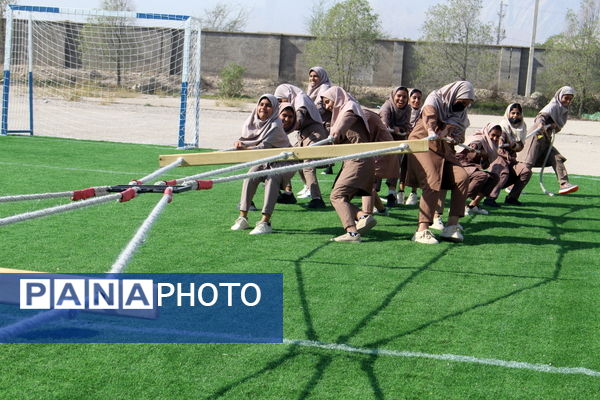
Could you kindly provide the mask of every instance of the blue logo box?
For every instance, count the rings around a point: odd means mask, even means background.
[[[272,343],[281,343],[283,336],[283,275],[271,273],[241,274],[186,273],[170,274],[77,274],[16,273],[0,275],[0,342],[7,343]]]

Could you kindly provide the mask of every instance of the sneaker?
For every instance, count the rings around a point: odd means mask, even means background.
[[[326,205],[324,201],[320,198],[317,198],[313,199],[309,202],[307,207],[311,209],[321,209],[326,208]]]
[[[359,243],[361,242],[361,238],[360,234],[352,235],[350,233],[346,233],[335,238],[331,238],[330,241],[339,242],[352,242]]]
[[[320,173],[324,175],[329,175],[333,174],[333,169],[332,165],[329,165]]]
[[[257,223],[255,227],[250,233],[252,235],[264,234],[268,234],[272,232],[272,227],[270,223],[271,222],[267,222],[261,221]]]
[[[305,185],[304,184],[303,189],[302,189],[295,194],[299,197],[305,194],[309,191],[309,189],[307,185]]]
[[[412,192],[411,192],[406,200],[405,205],[417,205],[419,202],[419,198],[416,193]]]
[[[445,226],[441,217],[442,216],[435,218],[434,216],[434,222],[430,225],[430,229],[441,230],[442,230],[446,227]]]
[[[429,229],[426,229],[426,230],[415,232],[411,240],[418,243],[427,244],[436,244],[440,243],[438,241]]]
[[[512,186],[510,186],[504,189],[506,193],[510,193],[512,189]]]
[[[396,195],[394,194],[388,194],[386,198],[387,204],[386,202],[387,207],[392,207],[396,206]]]
[[[523,204],[523,203],[516,199],[507,196],[505,199],[505,204],[520,206],[524,205]]]
[[[249,229],[249,226],[247,218],[241,216],[236,219],[234,225],[232,225],[230,229],[235,231]]]
[[[277,203],[284,204],[296,204],[297,202],[296,198],[292,192],[287,192],[283,191],[285,192],[280,192],[277,199]]]
[[[446,227],[445,227],[440,234],[440,239],[453,242],[463,242],[464,238],[461,232],[462,231],[462,227],[458,225],[451,225]]]
[[[304,189],[297,193],[297,197],[301,199],[310,198],[311,198],[310,189],[308,186],[304,186]]]
[[[404,196],[404,192],[399,192],[396,194],[396,198],[397,204],[404,204],[405,200]]]
[[[483,209],[478,206],[474,206],[472,207],[466,206],[465,210],[465,214],[466,216],[479,215],[488,215],[489,213],[487,210]]]
[[[489,198],[489,197],[484,200],[483,204],[489,207],[497,208],[500,207],[500,203],[499,205],[494,198]]]
[[[377,223],[376,219],[371,215],[368,215],[361,217],[356,224],[357,231],[362,235],[366,233],[372,229]]]
[[[561,195],[572,193],[578,191],[579,187],[578,185],[574,185],[569,183],[566,183],[560,187],[558,194]]]

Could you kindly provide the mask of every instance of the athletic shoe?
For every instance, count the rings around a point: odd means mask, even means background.
[[[416,193],[412,192],[411,192],[406,200],[405,205],[417,205],[419,202],[419,198]]]
[[[332,165],[329,165],[320,173],[324,175],[329,175],[333,174],[333,169]]]
[[[562,195],[576,192],[577,190],[578,192],[579,187],[578,185],[574,185],[569,183],[566,183],[560,187],[558,194]]]
[[[235,231],[249,229],[249,226],[247,218],[241,216],[237,218],[234,224],[230,229]]]
[[[518,200],[507,196],[505,199],[505,204],[520,206],[521,206],[524,204]]]
[[[324,201],[320,198],[317,198],[313,199],[309,202],[307,207],[311,209],[321,209],[326,208],[326,205]]]
[[[296,198],[292,192],[280,192],[277,199],[277,203],[284,204],[296,204],[297,202]]]
[[[441,217],[441,216],[436,218],[434,217],[434,222],[430,225],[430,229],[441,230],[443,230],[445,226]]]
[[[462,227],[459,225],[449,225],[451,226],[446,226],[439,235],[440,239],[453,242],[463,242],[464,238],[462,234],[461,233]]]
[[[386,200],[387,201],[386,204],[387,207],[392,207],[396,206],[396,195],[391,193],[387,195]]]
[[[465,209],[465,215],[469,216],[476,215],[488,215],[489,213],[487,210],[483,209],[478,206],[475,206],[471,207],[467,206]]]
[[[272,232],[272,228],[270,222],[259,221],[256,225],[254,229],[250,232],[251,235],[268,234]]]
[[[504,189],[506,193],[510,193],[512,189],[512,186],[510,186]]]
[[[339,242],[350,242],[359,243],[361,242],[361,238],[360,234],[352,235],[351,236],[349,232],[334,238],[331,238],[330,241]]]
[[[297,197],[300,199],[311,198],[310,189],[309,187],[305,186],[304,189],[297,193]]]
[[[404,192],[398,192],[396,195],[396,200],[398,205],[404,204],[405,199],[404,196]]]
[[[376,214],[383,216],[388,216],[390,215],[389,210],[388,208],[385,208],[382,210],[381,211],[376,208],[374,208],[373,213]]]
[[[376,219],[371,215],[368,215],[361,217],[356,224],[357,231],[362,235],[366,233],[372,229],[377,223]]]
[[[489,207],[497,208],[501,206],[501,205],[496,202],[496,199],[487,197],[483,202],[483,204]]]
[[[415,232],[411,240],[418,243],[427,244],[436,244],[440,243],[438,241],[429,229],[426,229],[426,230]]]

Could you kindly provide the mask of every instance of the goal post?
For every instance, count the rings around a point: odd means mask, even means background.
[[[138,133],[144,137],[146,143],[173,144],[180,148],[198,147],[200,126],[201,62],[201,27],[198,19],[182,15],[32,6],[8,5],[6,11],[6,32],[3,78],[1,134],[22,134],[84,138],[108,140],[127,141],[127,137]]]

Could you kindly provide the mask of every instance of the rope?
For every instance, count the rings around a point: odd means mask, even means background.
[[[108,195],[78,202],[48,208],[24,213],[11,216],[0,219],[0,226],[3,226],[15,223],[61,213],[108,202],[112,200],[117,200],[122,198],[123,193],[115,193],[117,194]]]
[[[13,202],[31,200],[36,200],[56,198],[66,197],[70,197],[73,195],[73,191],[69,191],[67,192],[41,193],[37,194],[13,195],[0,197],[0,203],[7,202]]]
[[[172,199],[172,188],[167,188],[162,197],[125,248],[120,254],[108,273],[107,278],[124,271],[137,249],[145,239],[150,229],[166,206]],[[5,342],[12,338],[32,329],[56,319],[67,317],[74,314],[73,310],[63,309],[54,309],[39,313],[34,316],[4,327],[0,328],[0,342]],[[82,203],[73,203],[77,205]]]
[[[156,178],[173,169],[178,167],[182,164],[184,159],[183,157],[178,157],[175,161],[168,165],[163,167],[144,177],[130,182],[131,185],[139,184],[140,185],[152,180]]]
[[[293,171],[297,171],[301,169],[314,167],[331,164],[337,162],[353,159],[369,158],[377,155],[394,151],[405,150],[409,148],[408,144],[403,144],[398,146],[382,149],[336,157],[335,158],[323,159],[299,164],[295,164],[287,166],[243,174],[220,178],[212,180],[213,183],[223,183],[243,179],[249,179],[267,176],[271,176]],[[197,182],[191,182],[189,181],[184,183],[192,186],[197,185]]]
[[[138,247],[142,244],[152,226],[156,221],[168,203],[170,203],[172,199],[172,195],[173,191],[172,188],[167,188],[162,197],[143,223],[112,266],[109,272],[109,275],[121,273],[126,267],[130,261]]]
[[[293,152],[282,152],[280,154],[257,160],[247,162],[227,167],[206,172],[186,177],[181,178],[166,182],[157,182],[157,184],[161,184],[178,185],[184,182],[192,180],[199,179],[220,174],[229,172],[269,162],[278,160],[285,159],[293,155]]]

